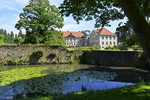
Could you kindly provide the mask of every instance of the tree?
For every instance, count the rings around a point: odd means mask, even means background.
[[[3,39],[3,35],[0,35],[0,44],[4,44]]]
[[[139,41],[137,39],[133,30],[133,28],[129,22],[128,20],[126,23],[120,23],[117,28],[116,31],[116,33],[118,37],[119,42],[118,40],[118,42],[124,45],[128,45],[126,46],[131,47],[133,45],[139,45]]]
[[[17,44],[23,44],[25,37],[25,36],[22,32],[20,29],[18,35],[15,36],[14,43]]]
[[[0,35],[2,35],[1,39],[2,38],[3,38],[3,42],[6,44],[13,44],[14,42],[14,34],[12,30],[10,34],[5,30],[4,29],[0,29]]]
[[[56,29],[62,28],[63,24],[63,18],[59,12],[58,7],[57,9],[54,5],[50,5],[49,0],[30,0],[28,5],[23,8],[23,10],[24,12],[20,14],[20,19],[16,25],[15,26],[16,28],[20,30],[20,29],[24,28],[26,31],[25,39],[25,43],[37,44],[40,43],[48,44],[52,42],[50,41],[55,41],[52,39],[57,38],[62,42],[61,43],[65,42],[64,41],[60,32],[56,31]],[[58,43],[57,41],[54,42]]]
[[[18,37],[20,37],[24,36],[21,30],[19,30]]]
[[[150,26],[146,20],[145,17],[149,17],[150,15],[150,0],[64,0],[63,4],[59,7],[61,9],[61,13],[66,16],[72,15],[74,19],[78,22],[83,19],[90,20],[95,19],[96,22],[95,27],[98,27],[106,25],[108,26],[110,20],[115,20],[122,19],[125,15],[128,17],[129,21],[131,24],[141,45],[142,49],[143,47],[144,52],[148,59],[149,64],[150,62],[150,33],[149,35],[150,30]]]
[[[10,43],[13,44],[14,42],[14,34],[12,30],[9,36]]]
[[[82,30],[81,33],[83,33],[84,35],[88,35],[92,32],[89,30]]]

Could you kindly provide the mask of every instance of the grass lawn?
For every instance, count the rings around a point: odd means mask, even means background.
[[[71,93],[66,95],[50,96],[39,96],[30,98],[26,98],[22,99],[24,98],[16,99],[17,100],[150,100],[150,83],[141,83],[143,84],[134,85],[136,86],[131,86],[120,88],[107,90],[99,91],[87,91],[83,92]]]

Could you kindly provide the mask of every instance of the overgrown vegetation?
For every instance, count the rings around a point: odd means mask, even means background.
[[[101,50],[101,47],[99,46],[87,46],[83,47],[79,47],[77,50]]]
[[[74,58],[74,60],[70,60],[69,59],[68,64],[79,64],[81,62],[77,59],[75,60]]]
[[[31,54],[35,57],[39,58],[43,56],[43,51],[42,50],[38,50],[32,53],[34,54]]]
[[[17,60],[13,59],[10,59],[12,60],[8,60],[6,64],[7,65],[28,65],[29,64],[28,61],[24,60],[15,61]],[[1,61],[0,64],[4,65],[3,61],[2,63]]]
[[[112,46],[114,47],[109,47],[105,48],[105,50],[114,51],[119,51],[120,49],[116,46]]]
[[[128,50],[128,46],[125,44],[121,43],[119,44],[118,44],[117,48],[120,50]]]
[[[4,44],[3,37],[3,35],[0,35],[0,44]]]
[[[18,65],[19,64],[18,61],[14,60],[16,59],[10,59],[12,60],[8,60],[7,63],[9,65]]]
[[[128,49],[133,49],[129,51],[139,50],[143,50],[138,46],[140,45],[132,45],[130,48],[129,46],[125,44],[120,43],[116,46],[110,47],[106,47],[105,49],[101,49],[100,45],[99,47],[97,46],[89,46],[81,47],[71,48],[67,48],[67,50],[72,51],[77,51],[75,50],[79,51],[77,50],[84,51],[123,51],[121,50],[126,51],[130,50]]]
[[[1,75],[0,82],[0,86],[8,85],[9,84],[16,81],[24,79],[29,79],[35,77],[40,77],[45,75],[41,73],[42,71],[43,70],[47,68],[39,67],[32,67],[30,68],[18,68],[10,70],[8,70],[0,72],[0,77]]]
[[[55,58],[56,57],[56,53],[53,52],[49,54],[49,57]]]
[[[88,51],[97,50],[101,50],[101,47],[99,46],[85,46],[81,47],[71,48],[66,48],[71,51],[75,50]]]
[[[15,34],[13,32],[9,33],[5,30],[4,29],[0,29],[0,44],[13,44],[14,42],[15,37],[18,37],[16,36],[18,35],[15,36]]]

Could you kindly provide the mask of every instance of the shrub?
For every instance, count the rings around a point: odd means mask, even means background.
[[[9,60],[7,62],[8,65],[18,65],[18,61],[17,61],[13,59]]]
[[[21,60],[17,63],[20,65],[28,65],[28,61],[26,60]]]
[[[55,58],[56,57],[56,53],[53,53],[53,52],[49,54],[49,57]]]
[[[139,45],[132,45],[131,48],[135,49],[133,50],[138,50],[139,49]]]
[[[106,47],[105,50],[117,50],[119,49],[115,46],[111,47]]]
[[[38,58],[42,57],[43,55],[43,51],[39,50],[34,52],[33,51],[33,55]]]
[[[88,51],[95,50],[101,50],[101,47],[99,46],[83,46],[85,47],[80,47],[76,50],[90,50]]]
[[[69,60],[68,63],[71,64],[79,64],[79,60]]]
[[[128,48],[127,44],[120,44],[116,47],[118,47],[118,49],[123,50],[128,50]]]

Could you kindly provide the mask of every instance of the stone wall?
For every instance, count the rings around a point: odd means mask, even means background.
[[[132,51],[94,51],[88,52],[90,51],[85,51],[83,54],[82,62],[88,64],[97,64],[103,66],[127,66],[125,67],[130,66],[134,66],[139,58],[141,54],[140,52]]]
[[[60,63],[67,63],[71,60],[75,60],[73,59],[78,58],[78,56],[82,54],[82,52],[80,53],[78,52],[77,54],[74,52],[70,52],[64,48],[63,47],[55,46],[38,45],[1,45],[0,48],[0,63],[3,64],[10,64],[10,62],[16,62],[20,63],[35,64],[43,64]],[[34,57],[33,52],[39,51],[37,50],[43,51],[43,56],[39,58],[38,59]],[[54,57],[50,57],[51,52],[52,53],[54,53],[57,55]],[[77,57],[75,56],[77,55]]]
[[[134,66],[138,59],[140,55],[140,53],[135,51],[136,52],[124,51],[69,51],[62,47],[57,46],[35,45],[1,45],[0,48],[0,64],[4,64],[5,65],[10,64],[16,62],[20,64],[42,64],[61,63],[67,63],[71,61],[79,61],[84,64],[95,64],[105,66]],[[39,58],[34,57],[33,52],[35,52],[39,50],[43,52],[43,56]],[[50,55],[51,53],[55,53],[56,55],[55,57],[51,57]]]

